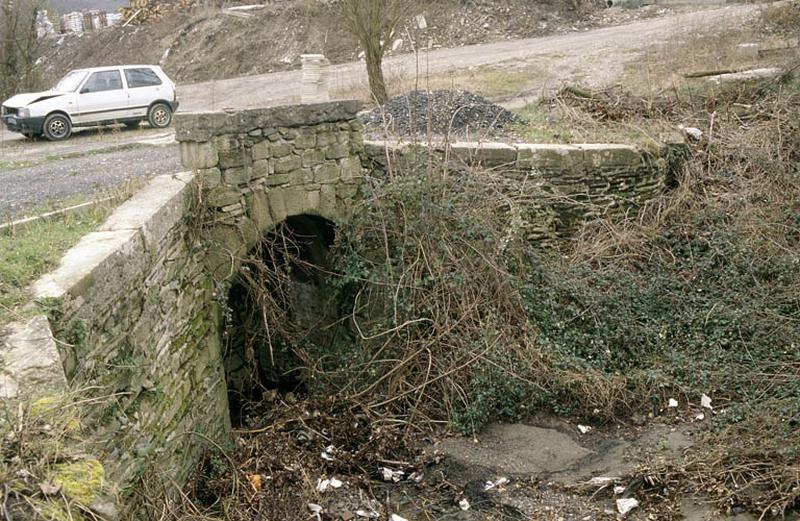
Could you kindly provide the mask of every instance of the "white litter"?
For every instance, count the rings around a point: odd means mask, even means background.
[[[668,407],[671,408],[677,408],[679,404],[678,401],[672,398],[670,398],[668,403]]]
[[[321,521],[321,514],[323,511],[323,507],[317,504],[311,503],[309,503],[308,506],[309,510],[313,513],[313,517],[315,517],[317,521]]]
[[[593,428],[589,426],[579,425],[577,427],[578,431],[582,434],[586,434]]]
[[[703,394],[701,398],[701,406],[704,408],[711,410],[713,409],[711,404],[712,402],[711,398],[705,394]]]
[[[318,492],[322,493],[326,492],[329,488],[338,489],[344,484],[341,481],[335,478],[327,479],[323,479],[319,478],[317,484],[316,488]]]
[[[623,493],[626,489],[626,487],[624,486],[615,486],[613,490],[614,494],[615,495],[619,495]]]
[[[322,459],[326,460],[327,461],[334,461],[335,457],[336,448],[332,445],[329,445],[329,446],[325,448],[323,452],[321,454]]]
[[[403,470],[394,470],[390,468],[386,467],[382,467],[381,470],[384,481],[398,483],[402,479],[405,474]]]
[[[696,413],[695,418],[696,420],[703,421],[705,417],[704,413],[701,412],[697,414]]]
[[[492,489],[501,487],[509,483],[509,479],[505,477],[501,477],[495,481],[487,481],[484,486],[484,490],[487,491]]]
[[[469,510],[471,506],[470,505],[469,501],[465,498],[459,501],[458,505],[461,509],[465,511]]]
[[[700,140],[703,136],[703,131],[697,128],[693,127],[687,127],[683,128],[683,130],[688,136],[696,140]]]
[[[634,498],[625,498],[621,499],[617,499],[616,502],[618,512],[623,516],[627,514],[631,511],[639,506],[639,502]]]
[[[356,511],[356,515],[360,517],[372,519],[376,519],[380,517],[379,513],[373,510],[365,510],[361,509]]]
[[[594,486],[601,486],[606,485],[612,482],[618,481],[619,479],[618,477],[614,477],[598,476],[599,477],[594,477],[589,480],[587,484]]]
[[[396,514],[392,514],[390,517],[390,521],[408,521],[407,519]]]
[[[410,476],[409,474],[408,480],[412,481],[416,483],[420,483],[424,478],[424,473],[414,471]]]

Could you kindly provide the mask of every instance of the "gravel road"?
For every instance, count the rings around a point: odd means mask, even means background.
[[[502,63],[533,60],[546,66],[547,73],[537,80],[543,84],[558,83],[579,76],[587,84],[605,84],[617,77],[627,63],[634,62],[648,49],[658,43],[682,38],[713,27],[740,26],[760,11],[759,5],[735,5],[723,8],[703,10],[634,22],[628,24],[560,35],[451,48],[436,49],[420,55],[419,66],[422,75],[440,73]],[[183,111],[217,110],[224,108],[248,108],[286,103],[297,99],[302,74],[299,70],[185,85],[178,87]],[[330,66],[331,89],[346,90],[366,83],[365,66],[360,62]],[[412,53],[386,59],[383,67],[388,77],[414,78],[418,67],[417,58]]]
[[[17,219],[30,214],[33,209],[40,209],[49,201],[57,201],[80,195],[91,195],[101,193],[119,185],[129,179],[181,171],[176,145],[142,147],[106,153],[98,153],[58,160],[43,162],[33,166],[0,171],[0,186],[4,187],[0,193],[0,220]]]

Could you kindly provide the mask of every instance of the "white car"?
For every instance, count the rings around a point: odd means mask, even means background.
[[[3,103],[0,117],[8,129],[32,137],[43,136],[52,141],[64,140],[70,136],[73,127],[93,126],[122,123],[133,128],[146,119],[152,127],[161,128],[169,126],[178,103],[174,84],[158,66],[142,65],[127,65],[74,70],[67,74],[49,91],[16,95]]]

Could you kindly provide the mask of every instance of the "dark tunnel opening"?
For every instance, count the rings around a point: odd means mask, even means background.
[[[288,218],[265,236],[249,253],[228,293],[228,305],[225,311],[225,364],[232,424],[239,425],[249,404],[261,401],[266,393],[304,392],[306,388],[302,368],[304,363],[302,346],[308,344],[323,345],[330,341],[330,325],[338,321],[335,294],[328,283],[330,270],[329,253],[336,239],[335,225],[329,220],[313,215],[301,215]]]

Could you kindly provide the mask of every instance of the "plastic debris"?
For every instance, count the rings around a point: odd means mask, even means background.
[[[597,476],[599,477],[594,477],[589,480],[587,484],[594,486],[603,486],[608,484],[619,480],[619,477],[615,477]]]
[[[501,487],[509,483],[509,479],[505,477],[501,477],[495,481],[487,481],[484,486],[484,490],[487,491],[492,489]]]
[[[678,401],[672,398],[670,398],[668,403],[668,407],[671,408],[677,408],[679,404]]]
[[[695,415],[695,419],[699,421],[703,421],[705,418],[705,414],[701,412]]]
[[[639,502],[634,498],[622,498],[616,500],[616,504],[618,512],[622,515],[626,515],[634,509],[639,506]]]
[[[687,135],[695,140],[700,140],[703,136],[703,131],[697,128],[693,127],[684,127],[682,129]]]
[[[321,454],[322,459],[326,460],[327,461],[334,461],[335,459],[335,454],[336,450],[335,446],[331,445],[329,445],[329,446],[325,448],[323,452]]]
[[[380,517],[380,514],[374,510],[368,510],[360,509],[356,511],[356,515],[359,517],[371,519],[376,519]]]
[[[458,506],[463,510],[465,511],[469,510],[471,506],[469,502],[465,497],[458,502]]]
[[[390,521],[408,521],[407,519],[396,514],[391,514],[390,518]]]
[[[387,467],[383,467],[379,470],[381,470],[384,481],[398,483],[402,479],[405,474],[405,472],[401,470],[394,470]]]
[[[309,510],[313,513],[313,516],[318,520],[316,521],[321,521],[321,514],[324,510],[323,507],[317,504],[313,503],[309,503],[308,506]]]
[[[626,488],[625,486],[615,486],[613,490],[614,494],[615,495],[619,495],[625,492]]]
[[[711,410],[713,409],[711,404],[712,402],[711,398],[705,394],[703,394],[701,398],[701,406],[704,408]]]
[[[412,481],[416,483],[421,483],[424,478],[424,474],[421,472],[416,472],[416,471],[409,475],[408,480]]]
[[[318,492],[322,493],[326,492],[329,488],[338,489],[343,485],[343,482],[335,478],[325,479],[319,478],[317,484],[316,488]]]
[[[591,432],[592,427],[588,426],[580,425],[577,426],[578,431],[582,434],[587,434],[590,430]]]

